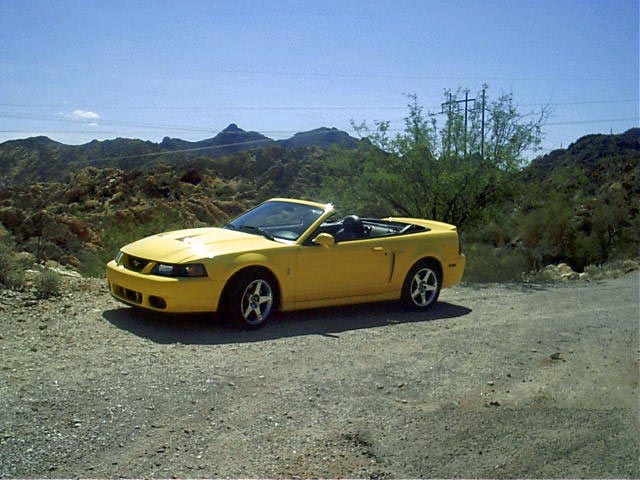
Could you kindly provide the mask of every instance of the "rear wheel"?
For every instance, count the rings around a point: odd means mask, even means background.
[[[276,303],[275,281],[268,275],[259,271],[250,272],[242,273],[232,280],[225,292],[223,312],[225,316],[246,328],[253,329],[261,327],[265,325]]]
[[[441,275],[439,266],[434,261],[423,261],[414,265],[407,275],[403,284],[402,297],[402,302],[408,307],[421,310],[429,307],[437,301],[441,287]]]

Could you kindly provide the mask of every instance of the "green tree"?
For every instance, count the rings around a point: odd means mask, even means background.
[[[463,111],[455,102],[466,92],[459,90],[454,93],[446,90],[445,98],[453,101],[447,109],[443,125],[439,130],[436,114],[424,112],[415,95],[409,95],[408,112],[403,130],[394,134],[388,121],[375,122],[373,128],[364,123],[352,125],[360,136],[369,139],[370,147],[364,151],[342,152],[335,158],[329,175],[323,185],[325,193],[333,195],[346,207],[358,207],[371,214],[386,212],[413,217],[426,217],[460,225],[472,219],[487,205],[503,192],[512,173],[521,167],[526,160],[525,153],[538,147],[541,140],[541,128],[548,114],[544,109],[534,118],[519,113],[511,95],[502,95],[496,100],[486,102],[484,144],[482,140],[482,109],[479,99],[469,110],[466,131]]]

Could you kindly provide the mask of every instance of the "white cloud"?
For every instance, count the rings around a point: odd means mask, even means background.
[[[94,112],[90,111],[78,110],[74,110],[74,111],[70,113],[70,117],[75,120],[97,120],[101,118],[100,115]]]

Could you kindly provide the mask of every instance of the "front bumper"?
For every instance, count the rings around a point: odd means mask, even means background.
[[[216,311],[222,287],[215,281],[208,277],[188,278],[173,278],[135,272],[111,261],[107,265],[106,275],[111,295],[116,299],[126,304],[157,311],[177,313],[202,312],[212,312]]]

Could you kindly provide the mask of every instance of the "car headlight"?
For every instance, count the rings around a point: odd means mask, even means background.
[[[157,275],[171,277],[206,277],[207,273],[203,264],[168,264],[158,263],[152,268],[151,273]]]

